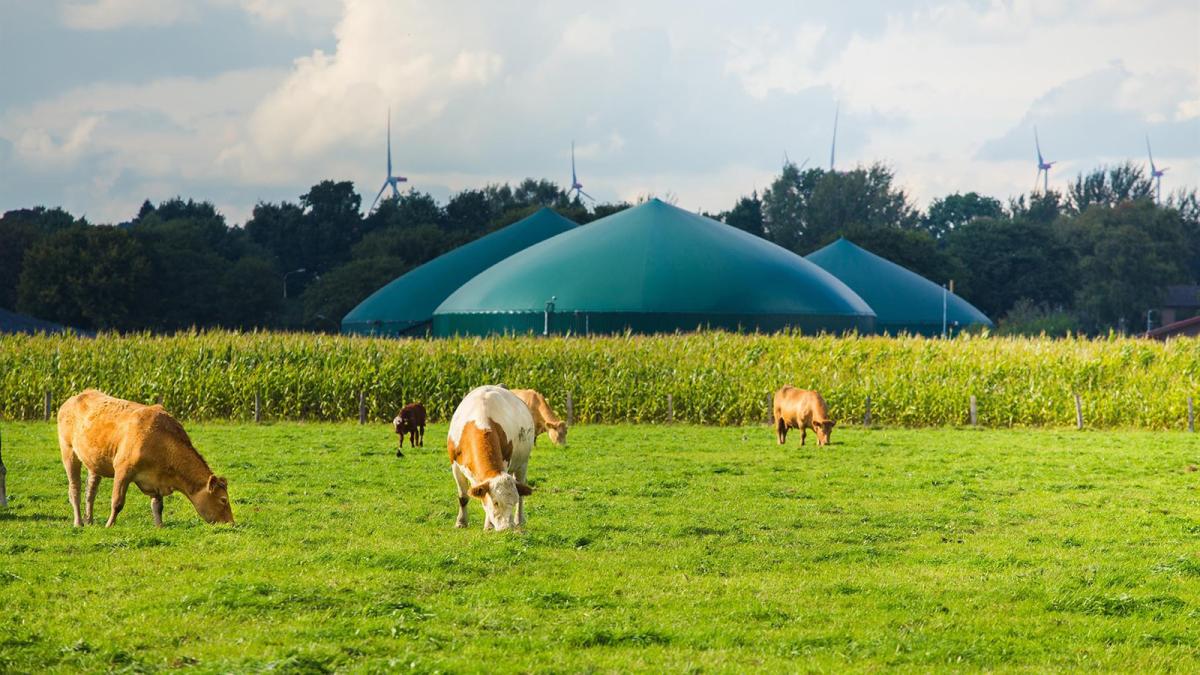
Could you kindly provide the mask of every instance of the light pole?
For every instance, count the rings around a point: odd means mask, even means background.
[[[301,268],[285,273],[283,276],[283,299],[288,299],[287,286],[287,277],[292,274],[302,273],[306,271],[306,268]]]
[[[556,296],[552,296],[550,300],[546,302],[544,316],[544,328],[543,335],[548,337],[549,331],[549,316],[554,312]]]
[[[1151,309],[1146,310],[1146,332],[1149,333],[1152,329],[1152,314],[1157,310]]]
[[[947,286],[943,286],[942,328],[942,337],[944,340],[947,336],[947,315],[948,295],[949,291]]]

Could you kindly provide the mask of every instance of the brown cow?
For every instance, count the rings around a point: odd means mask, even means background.
[[[69,482],[69,497],[73,509],[75,526],[82,526],[79,501],[81,464],[88,467],[86,522],[92,524],[93,504],[101,476],[114,478],[109,528],[113,525],[125,502],[126,491],[130,481],[150,497],[156,526],[162,527],[163,498],[176,490],[185,494],[203,519],[211,523],[233,523],[225,479],[214,474],[192,444],[182,426],[159,405],[148,406],[108,396],[96,390],[87,390],[65,401],[58,413],[58,432],[62,459]]]
[[[566,446],[567,423],[559,418],[549,406],[543,395],[536,390],[528,389],[515,389],[511,392],[522,400],[529,408],[535,422],[535,435],[546,432],[556,445]]]
[[[408,433],[412,447],[423,447],[423,437],[426,424],[426,411],[422,404],[418,402],[405,405],[394,419],[393,423],[395,431],[399,436],[399,447],[396,454],[397,457],[403,457],[402,451],[405,433]]]
[[[785,386],[775,393],[773,407],[775,424],[779,445],[785,444],[788,429],[797,428],[801,430],[801,445],[805,444],[806,430],[811,427],[817,435],[818,445],[822,446],[829,444],[832,430],[836,422],[829,417],[826,405],[820,394],[815,391],[798,389],[790,386]]]
[[[482,502],[485,512],[484,529],[506,530],[526,523],[522,499],[533,491],[525,482],[528,463],[534,441],[534,423],[528,407],[508,390],[500,386],[485,385],[472,390],[458,406],[451,420],[447,443],[452,472],[458,489],[459,509],[456,527],[466,527],[468,497],[475,497]]]

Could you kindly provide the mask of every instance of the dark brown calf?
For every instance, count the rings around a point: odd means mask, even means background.
[[[402,449],[404,444],[404,435],[408,433],[412,447],[423,447],[423,439],[426,422],[426,411],[422,404],[418,402],[405,405],[394,419],[393,423],[395,431],[399,436],[399,447],[396,454],[397,457],[403,457]]]

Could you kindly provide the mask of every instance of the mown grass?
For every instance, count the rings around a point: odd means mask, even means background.
[[[480,506],[471,504],[471,529],[454,530],[455,498],[438,426],[430,428],[428,448],[395,459],[388,427],[335,424],[192,424],[189,431],[214,468],[230,478],[237,527],[204,526],[180,495],[167,498],[166,528],[154,530],[146,497],[133,493],[116,527],[73,530],[51,423],[3,424],[11,507],[0,515],[0,671],[156,670],[320,672],[331,671],[577,671],[716,672],[973,669],[1197,670],[1200,666],[1200,477],[1200,441],[1185,433],[838,429],[832,447],[778,447],[768,427],[580,426],[564,450],[541,440],[530,464],[529,528],[521,534],[482,533]],[[98,500],[98,515],[108,514],[108,480]]]

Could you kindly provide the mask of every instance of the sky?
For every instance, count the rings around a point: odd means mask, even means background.
[[[612,0],[604,3],[364,0],[0,0],[0,210],[57,205],[97,223],[129,220],[145,198],[157,203],[177,195],[213,202],[232,224],[243,223],[257,202],[293,201],[323,179],[352,180],[368,206],[386,177],[386,126],[390,107],[394,166],[411,187],[443,200],[460,190],[536,176],[569,185],[572,140],[583,189],[603,202],[667,196],[686,208],[718,212],[771,183],[785,158],[827,168],[837,111],[837,168],[885,162],[919,208],[938,196],[974,190],[1003,200],[1032,190],[1036,176],[1035,125],[1056,187],[1097,166],[1130,160],[1144,165],[1148,135],[1167,190],[1200,187],[1200,3],[1195,0],[955,0],[868,0],[831,3]]]

